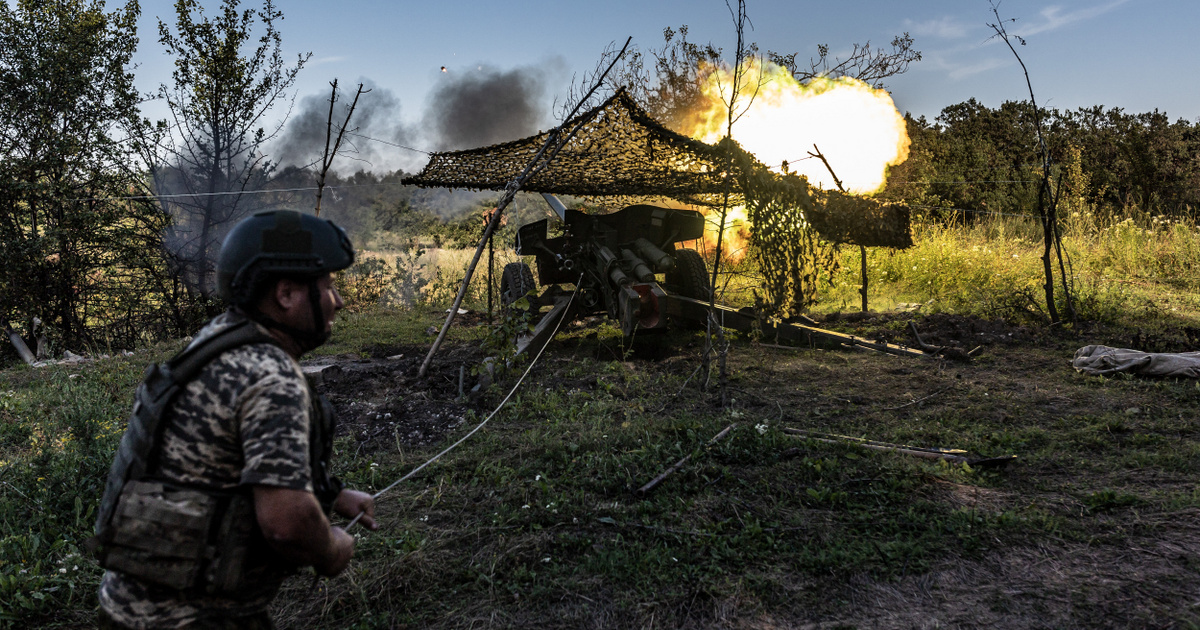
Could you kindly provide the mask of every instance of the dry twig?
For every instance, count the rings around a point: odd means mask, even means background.
[[[637,490],[638,495],[647,494],[669,476],[683,467],[692,458],[692,454],[689,454],[649,482]],[[705,444],[704,449],[707,450],[729,434],[738,424],[734,423],[728,426],[716,435]]]

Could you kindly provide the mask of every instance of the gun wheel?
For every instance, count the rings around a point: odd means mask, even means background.
[[[675,268],[666,274],[666,283],[674,287],[682,296],[699,300],[708,300],[711,292],[706,264],[700,254],[694,250],[688,249],[678,249],[674,252]]]
[[[536,291],[537,287],[530,266],[523,262],[513,262],[505,265],[502,272],[500,287],[500,298],[502,307],[507,310],[512,304],[532,291]]]

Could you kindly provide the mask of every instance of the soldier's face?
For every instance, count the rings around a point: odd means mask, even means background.
[[[317,281],[318,292],[321,302],[321,310],[324,315],[325,321],[320,323],[321,329],[327,332],[331,331],[331,327],[336,315],[336,312],[344,307],[344,303],[335,285],[332,274],[326,274]]]
[[[316,285],[322,321],[314,322],[314,315],[309,289],[310,281],[298,281],[286,278],[280,279],[273,294],[259,305],[260,311],[279,322],[300,330],[317,332],[321,331],[329,332],[337,310],[343,308],[344,304],[336,288],[331,274],[326,274],[316,280]]]

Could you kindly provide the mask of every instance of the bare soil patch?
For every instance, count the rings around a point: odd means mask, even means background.
[[[859,627],[892,630],[919,628],[983,628],[1019,630],[1037,628],[1152,628],[1189,627],[1175,620],[1200,612],[1200,583],[1186,576],[1195,575],[1200,536],[1199,513],[1191,510],[1159,523],[1154,536],[1135,536],[1121,546],[1054,542],[993,553],[978,561],[954,560],[926,574],[884,584],[867,577],[856,579],[849,614],[842,622]]]
[[[482,352],[473,345],[447,346],[435,360],[425,378],[417,378],[416,374],[428,351],[428,347],[408,345],[382,345],[368,349],[369,358],[342,355],[308,360],[303,363],[306,371],[318,373],[318,390],[327,395],[338,416],[337,435],[353,435],[361,452],[370,452],[386,448],[427,446],[442,441],[446,434],[460,426],[470,410],[478,408],[465,396],[459,396],[460,377],[465,391],[476,383],[469,369],[483,360]]]

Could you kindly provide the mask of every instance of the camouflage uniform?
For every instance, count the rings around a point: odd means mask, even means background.
[[[309,421],[313,415],[311,395],[298,363],[279,346],[260,342],[224,352],[185,387],[164,417],[165,427],[155,477],[188,486],[227,491],[243,486],[262,485],[313,492],[309,459]],[[248,570],[249,588],[236,599],[193,594],[153,585],[116,571],[106,571],[99,592],[100,608],[116,623],[133,628],[180,628],[195,624],[203,626],[235,618],[262,618],[284,579],[293,569],[261,540]],[[215,318],[198,333],[192,345],[244,320],[244,316],[229,312]]]

